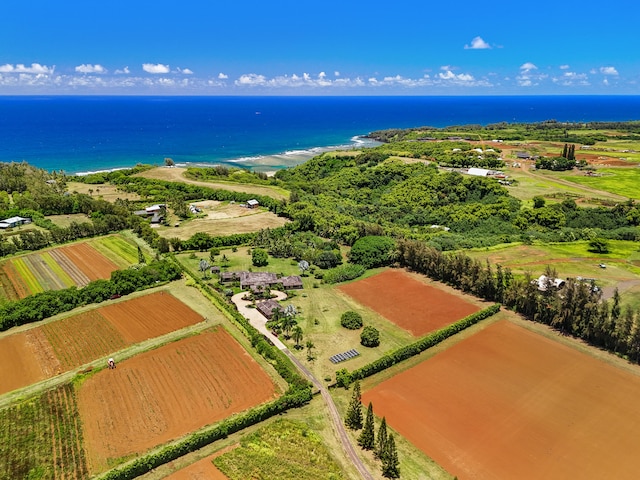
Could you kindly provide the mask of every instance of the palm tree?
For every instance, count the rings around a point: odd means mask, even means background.
[[[296,343],[295,347],[296,349],[300,349],[300,342],[302,341],[303,337],[303,331],[299,324],[297,324],[293,326],[292,331],[292,335],[293,339]]]
[[[310,340],[307,340],[306,344],[307,352],[307,360],[312,361],[314,358],[312,354],[312,351],[315,347],[314,343]]]

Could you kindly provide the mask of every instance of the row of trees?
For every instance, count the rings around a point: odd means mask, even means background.
[[[448,254],[433,249],[420,242],[401,239],[398,244],[398,260],[400,264],[420,273],[486,300],[499,302],[521,314],[527,319],[547,324],[561,332],[581,338],[593,345],[627,357],[634,362],[640,362],[640,312],[629,307],[621,312],[620,299],[617,290],[610,301],[602,300],[602,291],[592,283],[569,279],[561,290],[551,284],[558,274],[549,267],[545,272],[547,282],[540,286],[529,273],[520,278],[515,278],[509,269],[504,269],[499,265],[493,266],[488,262],[483,263],[462,253]]]
[[[375,457],[381,461],[381,468],[383,477],[388,478],[400,478],[399,460],[396,447],[394,435],[387,432],[386,417],[383,417],[377,434],[375,432],[375,426],[372,402],[369,402],[367,409],[366,417],[363,424],[361,391],[360,382],[356,381],[353,386],[353,394],[346,413],[344,422],[346,426],[352,430],[362,430],[358,437],[358,443],[361,448],[365,450],[373,451]]]

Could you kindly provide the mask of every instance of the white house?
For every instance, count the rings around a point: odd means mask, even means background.
[[[490,171],[486,169],[471,167],[473,168],[469,168],[467,173],[470,175],[477,176],[486,177],[490,172]]]
[[[16,216],[0,221],[0,228],[4,229],[9,228],[13,228],[20,225],[31,223],[31,220],[32,219],[18,216]]]

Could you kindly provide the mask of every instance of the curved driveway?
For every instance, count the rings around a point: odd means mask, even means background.
[[[239,312],[248,319],[252,326],[258,330],[273,342],[275,346],[286,354],[292,362],[301,372],[320,392],[329,412],[335,432],[339,439],[347,456],[351,461],[363,479],[368,480],[374,480],[355,450],[348,436],[336,406],[329,392],[319,380],[302,364],[298,358],[294,356],[282,342],[266,328],[266,318],[255,309],[247,307],[252,302],[241,298],[248,292],[242,292],[233,296],[232,300],[237,307]],[[285,299],[287,295],[282,292],[272,290],[271,293],[275,295],[277,300]]]

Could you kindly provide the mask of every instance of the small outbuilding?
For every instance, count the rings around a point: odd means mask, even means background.
[[[491,172],[487,169],[477,168],[473,167],[468,169],[467,173],[470,175],[474,176],[487,177],[487,175]]]
[[[251,199],[247,201],[247,207],[250,208],[255,208],[259,206],[259,202],[255,199]]]

